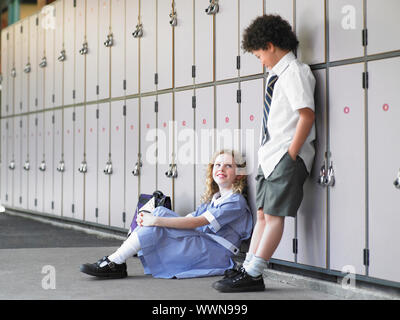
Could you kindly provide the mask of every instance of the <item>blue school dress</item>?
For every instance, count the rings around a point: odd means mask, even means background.
[[[200,205],[197,210],[189,215],[196,216],[204,215],[211,224],[194,229],[180,229],[161,227],[140,227],[136,228],[141,248],[138,255],[143,265],[145,274],[150,274],[156,278],[186,278],[222,275],[226,269],[233,267],[234,263],[232,259],[233,252],[212,237],[216,235],[218,239],[222,238],[239,248],[242,240],[248,239],[251,235],[253,225],[251,212],[244,197],[240,194],[230,192],[222,197],[217,192],[210,203]],[[163,207],[157,207],[152,213],[157,216],[168,217],[180,217],[175,212]]]

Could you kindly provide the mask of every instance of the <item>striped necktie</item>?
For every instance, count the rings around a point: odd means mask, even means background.
[[[267,127],[267,123],[269,115],[272,97],[275,84],[278,78],[278,76],[274,75],[269,78],[266,90],[265,101],[264,99],[263,118],[263,131],[261,147],[262,146],[269,140],[269,135]]]

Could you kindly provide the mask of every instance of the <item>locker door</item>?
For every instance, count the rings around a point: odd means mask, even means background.
[[[37,166],[35,169],[37,172],[36,196],[36,202],[35,211],[44,212],[44,190],[45,176],[45,172],[39,169],[43,162],[44,162],[46,166],[47,171],[47,163],[45,154],[46,148],[44,138],[44,114],[40,112],[37,116]]]
[[[337,1],[329,1],[329,37],[331,45],[329,49],[329,56],[331,61],[339,60],[363,56],[364,53],[361,36],[363,27],[363,0],[353,0],[351,1],[343,0]]]
[[[172,55],[173,47],[172,28],[170,24],[170,15],[172,11],[171,6],[171,0],[157,0],[157,28],[157,37],[158,41],[157,46],[157,63],[158,85],[158,90],[168,89],[172,87],[172,83],[173,71],[172,67],[173,63],[173,59]]]
[[[335,185],[330,188],[330,268],[341,271],[344,266],[351,265],[355,267],[357,274],[364,274],[363,257],[362,253],[365,246],[365,154],[364,93],[360,80],[365,65],[360,64],[330,68],[330,108],[329,112],[330,126],[330,144],[331,160],[335,173]],[[346,96],[342,92],[352,92],[352,96]]]
[[[14,61],[15,65],[16,75],[14,82],[15,87],[14,100],[15,107],[14,114],[20,114],[22,110],[22,85],[23,71],[22,64],[22,31],[23,33],[22,23],[19,22],[14,25],[15,39],[15,44]]]
[[[15,98],[14,94],[15,84],[15,79],[16,79],[12,74],[13,70],[16,70],[15,63],[15,54],[14,56],[15,50],[14,52],[15,46],[15,33],[14,26],[13,26],[8,29],[8,44],[7,42],[8,50],[7,56],[8,64],[8,70],[7,72],[9,77],[8,86],[8,104],[6,107],[6,115],[10,115],[14,114],[14,110]]]
[[[75,157],[74,162],[74,219],[84,220],[84,192],[85,174],[77,171],[84,159],[84,155],[85,151],[84,146],[85,133],[84,128],[85,120],[84,118],[85,106],[75,107],[75,146],[74,153]]]
[[[234,83],[233,84],[221,85],[216,87],[216,123],[217,127],[216,136],[216,151],[223,149],[230,149],[239,150],[240,145],[239,116],[239,108],[237,100],[237,96],[238,84]]]
[[[1,119],[1,194],[0,198],[3,204],[4,203],[5,203],[7,193],[8,181],[7,182],[9,168],[8,170],[8,155],[7,151],[8,133],[8,124],[7,126],[8,120],[6,119]],[[3,33],[2,36],[3,38]]]
[[[12,161],[15,161],[14,150],[14,141],[13,143],[14,135],[13,137],[14,129],[14,123],[13,119],[9,119],[6,123],[7,131],[7,164],[8,172],[6,182],[7,180],[6,195],[4,200],[4,204],[11,207],[13,206],[14,180],[14,171],[11,169],[9,167]]]
[[[326,251],[327,215],[326,211],[327,205],[327,189],[317,184],[320,173],[320,169],[324,161],[324,157],[326,149],[326,107],[326,70],[317,70],[313,72],[316,79],[315,98],[316,132],[315,153],[314,164],[309,177],[306,181],[304,187],[304,197],[297,216],[297,231],[298,247],[297,262],[303,264],[323,268],[327,267],[326,260]]]
[[[20,209],[22,200],[20,202],[21,196],[21,177],[22,179],[21,172],[22,168],[21,161],[22,146],[21,131],[22,131],[21,126],[22,126],[21,119],[19,116],[13,118],[14,124],[14,155],[15,169],[13,170],[14,176],[14,181],[13,206]]]
[[[206,14],[204,10],[209,6],[209,0],[196,0],[194,6],[195,24],[194,22],[195,46],[195,59],[196,73],[195,82],[196,84],[209,82],[213,81],[214,77],[213,73],[214,67],[214,56],[213,49],[214,51],[213,38],[213,17]]]
[[[98,131],[97,118],[97,105],[91,105],[87,106],[86,113],[86,153],[87,171],[85,181],[85,221],[97,222],[96,211],[97,207],[98,191],[98,181],[97,177],[98,173],[98,139],[97,135]]]
[[[176,161],[173,156],[174,149],[173,148],[173,136],[175,128],[175,123],[172,122],[173,117],[172,104],[172,94],[164,94],[158,96],[157,131],[157,170],[158,173],[157,178],[157,189],[168,195],[172,195],[172,178],[166,176],[165,174],[169,169],[169,165]]]
[[[46,29],[44,28],[46,20],[44,15],[42,12],[38,15],[39,19],[38,26],[37,31],[38,29],[37,37],[38,35],[37,50],[38,54],[37,56],[38,60],[37,63],[40,64],[45,58],[48,65],[44,66],[38,66],[37,89],[37,100],[38,98],[37,108],[42,111],[45,106],[45,95],[47,90],[45,81],[46,77],[46,73],[49,67],[49,59],[46,55]]]
[[[400,189],[395,188],[393,182],[399,177],[400,163],[400,154],[397,141],[400,133],[398,122],[400,111],[398,103],[398,76],[400,69],[400,58],[396,57],[368,63],[368,70],[370,77],[368,96],[368,116],[369,146],[368,150],[369,168],[369,241],[370,257],[369,276],[399,282],[400,278],[399,272],[400,258],[400,252],[396,245],[391,246],[390,244],[397,244],[400,240],[398,231],[400,223],[399,211],[400,203]]]
[[[98,136],[98,223],[105,225],[110,225],[109,209],[110,185],[110,175],[106,175],[104,171],[109,160],[110,146],[110,138],[109,134],[110,130],[110,104],[108,103],[99,104]]]
[[[28,177],[29,181],[28,186],[28,209],[32,211],[36,211],[35,203],[36,195],[36,186],[38,170],[37,169],[39,165],[37,159],[37,127],[36,122],[37,114],[30,114],[28,119],[29,123],[29,154],[28,159],[30,168],[28,172]]]
[[[7,33],[8,33],[7,29],[3,29],[1,32],[1,64],[2,68],[1,72],[2,76],[2,87],[7,88],[8,88],[9,77],[8,68],[8,46]],[[1,112],[2,114],[6,114],[6,107],[8,104],[8,90],[2,90],[1,99]]]
[[[54,213],[54,203],[53,205],[54,197],[54,150],[54,131],[53,116],[53,112],[46,112],[44,116],[45,116],[45,128],[44,132],[45,136],[44,140],[45,142],[45,148],[46,170],[44,173],[44,212],[49,213]]]
[[[64,0],[64,47],[66,55],[66,60],[62,63],[64,63],[64,105],[72,105],[74,102],[73,96],[75,72],[75,58],[76,54],[75,41],[75,33],[71,30],[75,30],[75,15],[74,0]]]
[[[87,0],[86,21],[86,38],[88,45],[89,51],[87,55],[86,62],[86,101],[95,101],[97,98],[98,70],[98,57],[99,45],[100,43],[98,39],[99,35],[99,31],[98,27],[99,1],[97,0]]]
[[[140,193],[152,194],[156,188],[156,175],[157,153],[157,147],[156,114],[154,111],[155,96],[141,98],[140,123],[140,142],[143,167],[142,165],[140,176]]]
[[[141,92],[147,92],[156,90],[155,83],[156,63],[156,0],[147,0],[145,1],[141,1],[141,11],[140,13],[143,26],[143,36],[140,41],[141,41],[140,50],[140,88]]]
[[[255,214],[257,210],[255,203],[256,196],[255,187],[256,183],[255,178],[257,174],[258,166],[258,157],[257,155],[260,143],[260,134],[262,118],[263,99],[264,91],[264,83],[263,79],[259,79],[243,82],[241,84],[241,141],[241,151],[246,162],[246,166],[249,195],[249,203],[253,213]]]
[[[195,169],[196,173],[195,180],[196,180],[195,191],[196,208],[200,203],[201,197],[205,191],[204,189],[206,176],[206,170],[211,157],[215,151],[215,142],[214,117],[215,119],[214,110],[214,87],[206,87],[204,88],[196,89],[196,123],[195,121],[197,139],[196,148],[196,165]]]
[[[400,2],[395,0],[382,1],[372,0],[367,0],[366,4],[367,14],[368,44],[367,51],[368,49],[368,54],[373,54],[390,51],[399,50],[400,48],[400,40],[398,36],[400,29],[400,25],[398,21],[398,13],[400,10]]]
[[[38,58],[37,48],[38,34],[38,28],[37,23],[38,15],[34,15],[29,18],[29,39],[30,37],[29,46],[29,62],[31,66],[31,71],[29,74],[29,111],[35,111],[37,108],[37,83],[38,63],[39,65]],[[33,167],[30,168],[33,170]]]
[[[23,71],[29,60],[29,41],[30,43],[29,34],[29,20],[25,19],[22,23],[23,30],[22,37],[22,66],[21,72],[22,82],[21,86],[22,96],[21,100],[22,104],[21,113],[25,113],[28,112],[29,92],[29,74]]]
[[[54,3],[55,11],[55,22],[54,57],[54,68],[55,72],[54,79],[54,106],[57,107],[63,105],[62,97],[63,87],[63,70],[64,62],[59,61],[58,58],[64,48],[64,1],[58,1]]]
[[[194,119],[194,111],[192,104],[193,90],[178,92],[175,95],[175,121],[177,130],[175,134],[175,147],[177,169],[178,175],[175,181],[175,195],[174,210],[181,215],[185,215],[195,210],[194,190],[195,184],[194,170],[195,158],[195,142]]]
[[[110,53],[111,49],[110,47],[106,47],[104,43],[107,39],[107,37],[110,33],[110,1],[100,0],[99,3],[99,30],[98,59],[98,78],[99,92],[98,99],[105,99],[110,97]]]
[[[86,40],[86,0],[82,1],[76,1],[75,18],[76,23],[75,44],[75,48],[74,53],[76,58],[75,67],[75,80],[74,84],[75,96],[75,103],[77,104],[83,102],[85,97],[85,77],[86,63],[87,55],[81,54],[79,52],[83,47]]]
[[[298,56],[300,61],[309,64],[313,64],[325,62],[325,23],[324,14],[325,10],[323,1],[317,0],[298,0],[296,3],[296,29],[297,37],[300,43],[298,49]]]
[[[22,123],[21,134],[22,143],[21,162],[21,189],[20,187],[21,193],[21,205],[20,203],[21,208],[26,209],[28,208],[28,185],[29,181],[28,176],[28,171],[24,170],[23,167],[28,158],[28,151],[29,153],[28,146],[28,116],[22,116],[21,119]]]
[[[215,53],[216,67],[215,71],[216,75],[216,81],[220,80],[234,78],[238,76],[237,63],[237,57],[239,54],[239,49],[238,45],[239,41],[238,28],[238,0],[219,0],[219,11],[215,17]]]
[[[111,0],[111,28],[114,38],[114,44],[112,48],[111,57],[111,97],[121,97],[125,95],[124,85],[125,75],[125,35],[126,7],[125,0]]]
[[[45,87],[44,108],[50,108],[54,106],[53,102],[54,92],[55,61],[55,46],[54,48],[55,40],[55,26],[53,25],[54,21],[55,10],[54,6],[46,6],[44,11],[45,13],[43,16],[42,27],[44,32],[45,40],[45,49],[47,61],[47,67],[44,69],[45,73],[45,79],[44,83]]]
[[[111,158],[113,166],[113,172],[110,181],[110,209],[110,225],[123,228],[124,227],[123,214],[125,211],[125,163],[124,159],[125,145],[125,124],[124,109],[125,101],[119,101],[111,103],[111,128],[110,132],[111,136]]]
[[[63,158],[63,130],[62,132],[63,124],[63,110],[55,110],[54,113],[54,171],[53,169],[54,175],[54,194],[53,198],[54,204],[54,214],[58,216],[62,216],[62,193],[63,173],[55,169],[59,166],[59,165]]]
[[[139,8],[139,0],[127,0],[126,3],[126,32],[125,37],[126,53],[126,57],[125,61],[126,65],[126,95],[138,94],[138,75],[139,65],[138,54],[139,40],[134,38],[132,34],[136,29],[136,25],[138,24]]]
[[[126,223],[125,228],[129,228],[131,222],[137,205],[139,188],[139,176],[135,175],[132,173],[139,158],[139,110],[138,99],[131,99],[126,101],[126,129],[125,133],[126,139],[125,157],[126,169],[125,173],[126,185],[125,191],[126,211]],[[141,166],[139,169],[142,170]]]
[[[277,14],[287,21],[288,21],[291,26],[294,27],[294,23],[293,14],[294,10],[293,5],[293,0],[282,0],[278,1],[274,0],[265,0],[265,10],[266,14]]]
[[[246,76],[252,74],[258,74],[263,72],[263,67],[255,56],[250,53],[245,53],[241,48],[241,42],[243,38],[243,32],[255,18],[263,14],[263,0],[254,0],[248,1],[240,1],[239,6],[240,4],[240,32],[239,36],[240,68],[240,76]]]
[[[74,127],[73,116],[74,108],[65,108],[64,111],[64,162],[65,170],[63,174],[63,188],[62,186],[63,194],[63,216],[68,217],[73,217],[72,207],[74,199],[73,197],[74,193],[74,174],[76,166],[74,166]]]
[[[175,6],[178,17],[178,24],[175,28],[175,47],[176,47],[174,60],[175,70],[175,87],[179,87],[189,85],[193,83],[192,72],[192,67],[194,64],[193,57],[194,53],[193,50],[194,46],[193,39],[193,31],[194,27],[193,14],[193,6],[194,2],[182,0],[175,1]]]

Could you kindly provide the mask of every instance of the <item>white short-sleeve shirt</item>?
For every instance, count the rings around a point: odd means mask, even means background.
[[[289,51],[270,71],[267,79],[273,75],[277,75],[278,79],[274,87],[273,95],[267,125],[270,138],[264,146],[261,146],[258,152],[259,163],[264,173],[265,178],[268,178],[280,160],[288,150],[293,139],[299,118],[299,114],[298,109],[305,108],[309,108],[315,111],[314,100],[315,79],[309,66],[297,60],[293,53]],[[315,139],[315,122],[306,140],[299,153],[304,162],[308,172],[311,172],[315,151],[313,142]],[[262,136],[262,131],[260,137],[260,143]]]

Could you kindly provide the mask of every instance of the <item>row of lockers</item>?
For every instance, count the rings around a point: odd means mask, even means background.
[[[6,116],[44,109],[132,95],[175,87],[180,87],[263,73],[260,63],[250,54],[244,54],[240,47],[243,31],[250,21],[264,12],[280,14],[291,23],[300,41],[298,56],[304,63],[315,64],[363,56],[365,47],[368,55],[400,49],[399,30],[396,13],[400,11],[400,3],[395,0],[386,0],[382,9],[382,2],[377,0],[340,0],[335,1],[315,0],[218,0],[219,11],[213,15],[209,15],[204,11],[210,4],[210,0],[108,0],[58,0],[53,4],[45,7],[42,11],[7,28],[2,31],[2,72],[3,78],[2,115]]]
[[[213,151],[222,147],[232,147],[243,152],[248,162],[251,205],[254,209],[255,184],[254,175],[256,169],[264,80],[253,80],[99,104],[67,108],[10,118],[2,120],[2,167],[1,199],[6,206],[59,215],[117,227],[128,228],[136,205],[138,193],[150,193],[157,189],[174,196],[174,210],[183,215],[194,210],[199,203],[204,184],[204,167]],[[296,219],[286,219],[283,239],[273,258],[306,265],[340,271],[347,265],[353,266],[358,274],[386,280],[399,282],[400,251],[395,244],[399,242],[399,190],[393,182],[400,179],[400,154],[395,142],[400,133],[397,121],[400,116],[397,75],[400,71],[400,57],[367,62],[357,63],[313,71],[317,80],[316,95],[317,135],[316,156],[311,176],[306,183],[304,191],[305,197]],[[321,169],[331,173],[334,181],[321,181]],[[176,178],[165,176],[170,169],[177,172]],[[30,166],[29,172],[22,168],[28,159]],[[64,163],[64,172],[58,172],[60,161]],[[16,167],[13,171],[8,167],[12,161]],[[47,170],[40,170],[43,160]],[[106,172],[111,162],[112,174]],[[81,172],[85,164],[87,173]]]

